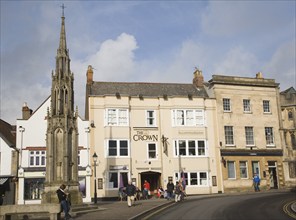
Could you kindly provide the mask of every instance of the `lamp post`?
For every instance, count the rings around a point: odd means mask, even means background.
[[[23,134],[25,130],[25,128],[21,126],[19,126],[19,132],[21,132],[21,140],[20,153],[19,164],[19,168],[21,168],[22,160],[22,156],[23,142]]]
[[[97,193],[96,178],[96,166],[97,166],[96,164],[98,156],[97,157],[96,151],[93,155],[94,167],[94,202],[96,205],[97,201]]]

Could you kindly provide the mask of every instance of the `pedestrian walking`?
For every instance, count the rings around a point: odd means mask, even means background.
[[[171,181],[173,180],[169,180],[169,182],[167,184],[167,200],[171,200],[173,197],[173,191],[175,187],[173,182]]]
[[[182,196],[183,192],[182,180],[181,182],[181,180],[176,184],[175,195],[175,202],[177,202],[181,201]]]
[[[131,181],[128,181],[128,186],[127,184],[126,189],[127,199],[128,207],[132,207],[130,206],[134,205],[135,196],[136,192],[136,188],[132,183]]]
[[[145,179],[143,186],[144,190],[143,191],[143,195],[144,199],[148,199],[150,194],[150,183],[146,180]]]
[[[57,191],[56,191],[60,205],[61,205],[61,211],[64,211],[65,217],[65,219],[70,219],[71,217],[71,215],[69,213],[70,207],[67,199],[68,195],[69,194],[65,192],[65,189],[66,187],[63,183]]]
[[[256,174],[255,174],[253,179],[253,183],[255,192],[259,192],[260,190],[259,186],[260,184],[260,177]]]

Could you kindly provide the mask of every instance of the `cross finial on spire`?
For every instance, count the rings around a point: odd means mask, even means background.
[[[62,17],[64,17],[64,9],[66,8],[63,3],[62,6],[60,6],[62,9]]]

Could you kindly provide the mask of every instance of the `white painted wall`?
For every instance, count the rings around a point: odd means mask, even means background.
[[[12,175],[11,167],[12,153],[13,149],[9,147],[9,146],[1,137],[0,139],[0,174],[1,176]]]

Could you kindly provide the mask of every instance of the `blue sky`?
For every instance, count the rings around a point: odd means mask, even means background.
[[[21,109],[24,102],[34,111],[50,95],[51,83],[51,71],[55,69],[55,61],[56,51],[58,47],[62,10],[60,6],[64,3],[66,7],[65,11],[67,43],[71,60],[71,70],[74,74],[75,104],[79,109],[80,115],[84,118],[84,98],[87,66],[91,65],[95,68],[94,81],[165,82],[172,82],[191,83],[195,66],[202,70],[206,81],[210,80],[213,74],[232,75],[247,77],[255,77],[256,73],[262,71],[264,78],[273,78],[279,83],[281,92],[292,86],[296,87],[296,58],[295,54],[296,48],[296,1],[148,1],[5,1],[1,0],[1,71],[0,118],[14,125],[17,119],[21,117]]]

